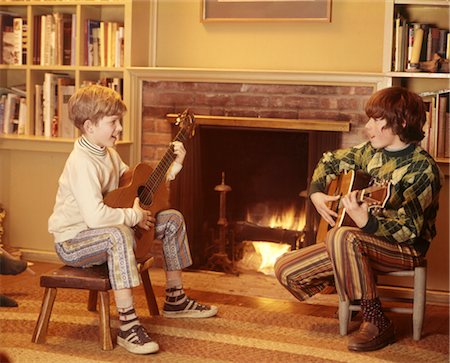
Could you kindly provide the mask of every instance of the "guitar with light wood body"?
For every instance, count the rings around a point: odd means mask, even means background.
[[[176,157],[171,144],[154,170],[149,164],[143,163],[139,163],[132,169],[128,171],[121,177],[119,188],[108,193],[104,198],[104,203],[109,206],[115,208],[131,208],[136,197],[140,198],[140,206],[144,209],[150,211],[154,217],[157,212],[169,208],[168,188],[167,183],[164,182],[168,171]],[[154,239],[154,227],[147,231],[137,226],[134,227],[136,244],[135,255],[138,262],[150,255],[152,243]],[[176,119],[176,125],[180,125],[180,129],[173,141],[178,141],[183,142],[194,135],[195,124],[194,115],[186,110]]]
[[[359,203],[367,202],[369,210],[374,209],[383,209],[390,196],[390,183],[382,182],[369,186],[371,180],[371,176],[362,172],[351,170],[341,174],[336,179],[332,180],[328,187],[327,194],[331,196],[344,196],[357,189],[357,199]],[[351,218],[350,218],[341,204],[341,197],[337,200],[329,203],[329,208],[339,214],[334,223],[336,227],[345,226],[356,226]],[[316,235],[316,243],[325,242],[326,236],[331,227],[325,219],[321,218],[319,224]]]

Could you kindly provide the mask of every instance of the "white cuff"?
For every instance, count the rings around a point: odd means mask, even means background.
[[[166,176],[166,181],[170,181],[174,180],[177,175],[181,170],[182,168],[182,164],[178,163],[179,162],[174,161],[171,166]]]

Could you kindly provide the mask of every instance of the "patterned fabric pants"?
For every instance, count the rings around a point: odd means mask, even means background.
[[[133,229],[123,225],[91,229],[80,232],[73,239],[55,244],[55,249],[62,262],[70,266],[79,267],[88,267],[107,263],[111,285],[114,290],[138,286],[141,282],[134,253],[135,243]],[[161,211],[156,217],[155,230],[155,238],[162,240],[165,265],[166,270],[180,270],[191,265],[192,261],[189,249],[184,219],[181,213],[175,210]]]
[[[376,288],[376,273],[400,270],[411,270],[421,262],[421,258],[418,253],[413,247],[406,244],[391,243],[384,239],[364,233],[359,228],[347,227],[339,227],[329,231],[325,243],[320,243],[285,253],[275,262],[275,274],[281,284],[298,299],[303,301],[321,291],[328,285],[338,284],[342,301],[347,297],[351,300],[364,299],[372,299],[378,296]]]

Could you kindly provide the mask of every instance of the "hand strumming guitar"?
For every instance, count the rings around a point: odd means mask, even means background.
[[[149,230],[154,227],[155,222],[155,218],[152,216],[151,211],[141,208],[139,199],[137,196],[134,200],[133,206],[132,208],[139,213],[141,213],[142,217],[141,221],[136,225],[140,227],[141,228],[147,230]]]
[[[339,216],[337,213],[329,208],[329,203],[336,201],[341,197],[339,196],[331,196],[327,194],[320,192],[316,192],[311,195],[310,198],[315,207],[317,211],[321,216],[332,228],[335,224],[335,218]]]

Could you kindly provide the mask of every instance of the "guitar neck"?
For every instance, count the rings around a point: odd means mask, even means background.
[[[169,169],[174,160],[175,160],[176,156],[173,150],[173,146],[171,144],[154,170],[150,175],[147,181],[146,185],[151,187],[153,193],[159,186],[163,180]],[[185,142],[188,136],[188,131],[182,127],[175,137],[172,142],[176,141]]]

